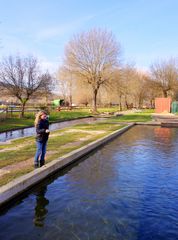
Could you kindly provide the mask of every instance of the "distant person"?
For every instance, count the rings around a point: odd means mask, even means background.
[[[45,162],[45,158],[47,143],[49,135],[49,123],[47,115],[48,114],[44,111],[39,111],[41,112],[37,113],[35,121],[36,135],[36,142],[37,148],[34,160],[34,166],[35,168],[43,166]]]

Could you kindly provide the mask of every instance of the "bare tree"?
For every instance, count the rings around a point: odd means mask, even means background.
[[[169,92],[169,91],[174,90],[175,86],[176,88],[178,84],[178,67],[175,59],[169,59],[171,60],[157,62],[151,66],[151,71],[152,77],[155,83],[162,91],[164,97],[167,97]]]
[[[60,88],[62,92],[63,96],[65,100],[65,101],[69,101],[69,104],[71,108],[72,106],[72,101],[73,103],[72,97],[74,81],[75,79],[74,80],[74,75],[70,67],[65,68],[67,67],[64,66],[60,68],[58,74],[60,84]]]
[[[41,81],[42,81],[41,85],[40,90],[45,96],[46,107],[48,104],[48,98],[50,95],[55,86],[54,87],[55,83],[55,79],[54,76],[52,76],[47,70],[46,73],[42,74],[41,77]]]
[[[124,104],[127,110],[130,106],[134,105],[133,104],[133,91],[135,87],[133,83],[134,79],[135,79],[136,71],[135,67],[132,65],[128,64],[124,67],[122,68],[121,73],[122,90],[123,100]]]
[[[37,90],[44,86],[43,78],[42,77],[39,71],[38,64],[38,62],[36,58],[31,56],[27,57],[14,56],[10,56],[8,57],[3,59],[1,63],[0,64],[0,82],[3,87],[6,88],[11,95],[17,97],[21,104],[21,113],[20,117],[23,117],[24,115],[25,106],[27,102]]]
[[[75,88],[73,94],[73,98],[75,103],[77,104],[81,104],[86,106],[86,108],[89,104],[91,107],[92,101],[92,93],[90,88],[85,84],[83,86],[82,82],[80,85],[80,82],[76,81]]]
[[[78,35],[75,35],[71,41],[67,45],[65,53],[65,59],[64,64],[66,68],[70,67],[71,72],[74,74],[83,81],[84,81],[91,86],[93,94],[93,112],[97,112],[97,96],[99,89],[101,85],[106,85],[111,78],[113,73],[113,68],[118,65],[118,57],[120,53],[120,46],[116,41],[112,33],[110,32],[99,29],[94,29],[87,32],[84,32]]]
[[[135,70],[135,72],[132,80],[132,84],[133,90],[132,88],[132,93],[131,93],[135,101],[135,106],[139,108],[142,108],[144,100],[146,100],[148,96],[149,90],[148,86],[149,82],[149,77],[147,73],[141,71]]]
[[[122,70],[118,68],[117,68],[114,70],[113,79],[110,84],[110,87],[106,89],[107,91],[107,95],[109,95],[111,99],[115,99],[115,101],[119,103],[119,107],[121,111],[122,109],[122,99],[124,92],[124,90],[123,85],[124,87],[122,75]],[[109,99],[108,96],[107,98]]]
[[[149,105],[150,103],[151,108],[154,108],[155,100],[156,97],[160,97],[162,96],[162,92],[158,85],[157,86],[157,82],[155,85],[155,81],[150,77],[150,74],[147,82],[147,98],[149,101]]]

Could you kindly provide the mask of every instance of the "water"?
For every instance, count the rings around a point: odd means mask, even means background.
[[[35,128],[33,127],[29,127],[31,128],[26,128],[12,131],[8,131],[3,133],[0,133],[0,142],[5,142],[9,140],[24,137],[31,136],[35,135]],[[79,119],[67,121],[50,124],[50,128],[51,132],[53,130],[60,129],[66,127],[75,125],[81,123],[90,123],[95,121],[104,120],[101,118],[97,118],[99,119],[93,118],[82,118],[84,119]]]
[[[148,127],[136,126],[125,133],[113,141],[60,172],[49,178],[26,194],[8,209],[1,212],[0,221],[0,239],[6,240],[18,239],[33,239],[86,240],[105,240],[174,240],[178,239],[178,159],[177,155],[178,143],[178,129],[174,128]]]

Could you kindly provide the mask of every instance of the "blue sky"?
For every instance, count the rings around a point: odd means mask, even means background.
[[[47,68],[51,71],[55,71],[60,66],[63,56],[65,46],[74,34],[94,28],[101,28],[111,30],[122,47],[122,56],[124,62],[135,63],[137,68],[144,69],[148,69],[151,64],[159,59],[166,59],[172,57],[178,57],[178,0],[82,0],[0,0],[0,38],[1,40],[0,57],[7,56],[11,54],[32,54],[39,58],[43,68]]]

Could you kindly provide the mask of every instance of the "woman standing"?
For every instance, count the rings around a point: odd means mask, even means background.
[[[45,158],[47,143],[49,135],[49,122],[47,118],[47,115],[45,111],[40,111],[36,116],[35,122],[36,134],[36,141],[37,149],[34,160],[34,166],[35,168],[43,166],[45,162]]]

